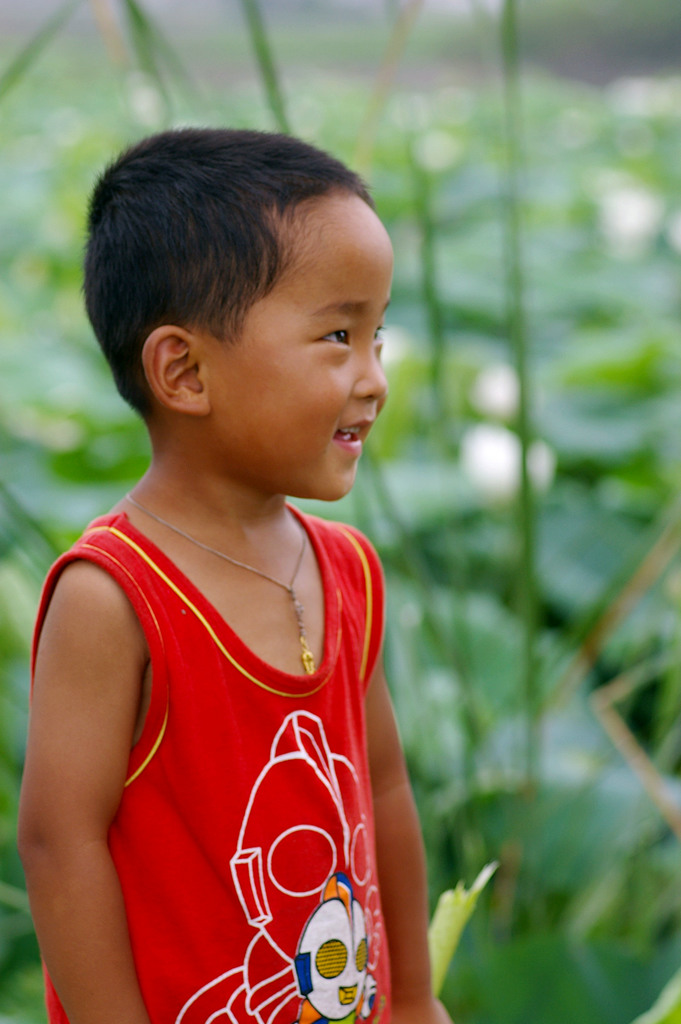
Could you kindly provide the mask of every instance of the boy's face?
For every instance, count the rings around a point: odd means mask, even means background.
[[[249,309],[239,340],[233,343],[206,338],[211,427],[210,438],[217,472],[264,495],[284,494],[330,500],[343,496],[352,487],[362,446],[386,398],[387,384],[380,362],[381,341],[379,334],[390,292],[393,261],[389,237],[375,213],[358,196],[338,195],[309,203],[303,215],[295,216],[292,224],[293,264],[271,293]]]

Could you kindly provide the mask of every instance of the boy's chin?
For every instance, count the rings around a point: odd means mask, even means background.
[[[325,486],[317,486],[309,488],[302,488],[298,490],[289,492],[289,497],[328,502],[330,503],[339,500],[349,494],[355,482],[355,473],[352,478],[347,480],[330,483]]]

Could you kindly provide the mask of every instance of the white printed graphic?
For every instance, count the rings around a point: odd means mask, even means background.
[[[254,783],[243,817],[236,850],[230,861],[233,883],[245,917],[254,932],[240,963],[206,984],[187,1001],[174,1024],[346,1024],[368,1018],[375,1003],[375,972],[381,945],[378,893],[372,873],[367,823],[360,811],[360,781],[350,760],[330,750],[322,720],[299,710],[286,718],[273,740],[269,760]]]
[[[300,992],[305,996],[299,1022],[353,1021],[366,1018],[373,1008],[376,990],[375,981],[368,971],[368,941],[362,907],[354,897],[352,887],[346,876],[339,874],[329,879],[322,902],[310,919],[302,935],[296,960],[296,970]]]

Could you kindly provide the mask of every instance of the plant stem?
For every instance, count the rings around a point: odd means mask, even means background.
[[[165,78],[185,87],[190,95],[196,95],[196,85],[185,67],[178,51],[167,39],[159,23],[151,18],[143,5],[136,0],[122,0],[123,14],[126,20],[134,53],[138,62],[140,69],[152,78],[158,90],[164,109],[164,118],[167,123],[171,119],[173,108],[173,97]]]
[[[595,712],[613,742],[632,770],[639,778],[648,794],[679,841],[681,841],[681,812],[665,778],[660,772],[615,707],[616,703],[627,696],[650,676],[656,675],[659,670],[659,659],[654,659],[651,664],[647,663],[624,672],[621,676],[594,691],[590,699]]]
[[[423,0],[406,0],[405,4],[398,10],[379,70],[376,76],[372,92],[364,119],[359,131],[355,154],[354,163],[360,172],[367,175],[370,169],[380,118],[389,96],[401,58],[408,42],[410,34],[423,5]]]
[[[624,579],[620,583],[617,589],[598,605],[599,611],[582,636],[578,648],[559,678],[552,695],[553,707],[564,705],[569,699],[596,662],[607,640],[667,568],[681,547],[681,503],[675,501],[662,518],[663,526],[655,525],[653,543],[646,539],[645,552],[635,567],[629,565]]]
[[[124,39],[110,5],[109,0],[90,0],[90,5],[99,31],[111,60],[115,65],[125,66],[127,62],[127,50]]]
[[[269,106],[279,131],[289,133],[290,129],[286,113],[284,100],[278,77],[258,0],[241,0],[241,5],[248,28],[264,86]]]
[[[537,596],[535,570],[535,506],[528,466],[528,452],[531,440],[530,402],[531,398],[522,245],[522,225],[520,196],[521,144],[522,118],[521,114],[516,0],[504,0],[501,19],[501,44],[503,75],[505,182],[506,300],[509,335],[519,381],[519,405],[517,427],[521,445],[521,479],[519,517],[520,547],[520,591],[521,611],[524,628],[523,665],[526,726],[526,763],[527,781],[530,788],[536,776],[539,743],[536,640],[537,636]]]
[[[444,393],[444,376],[445,336],[444,318],[437,280],[436,257],[436,244],[437,232],[432,213],[430,184],[427,173],[419,164],[415,156],[411,139],[407,140],[407,156],[413,185],[414,208],[420,233],[421,281],[422,294],[428,322],[428,330],[431,347],[430,372],[430,382],[434,405],[432,421],[441,435],[446,436],[445,427],[448,413]]]

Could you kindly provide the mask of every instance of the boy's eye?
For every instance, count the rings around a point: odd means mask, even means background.
[[[325,340],[329,339],[330,340],[336,341],[344,345],[348,344],[348,338],[349,332],[346,330],[338,330],[329,333],[325,336]]]

